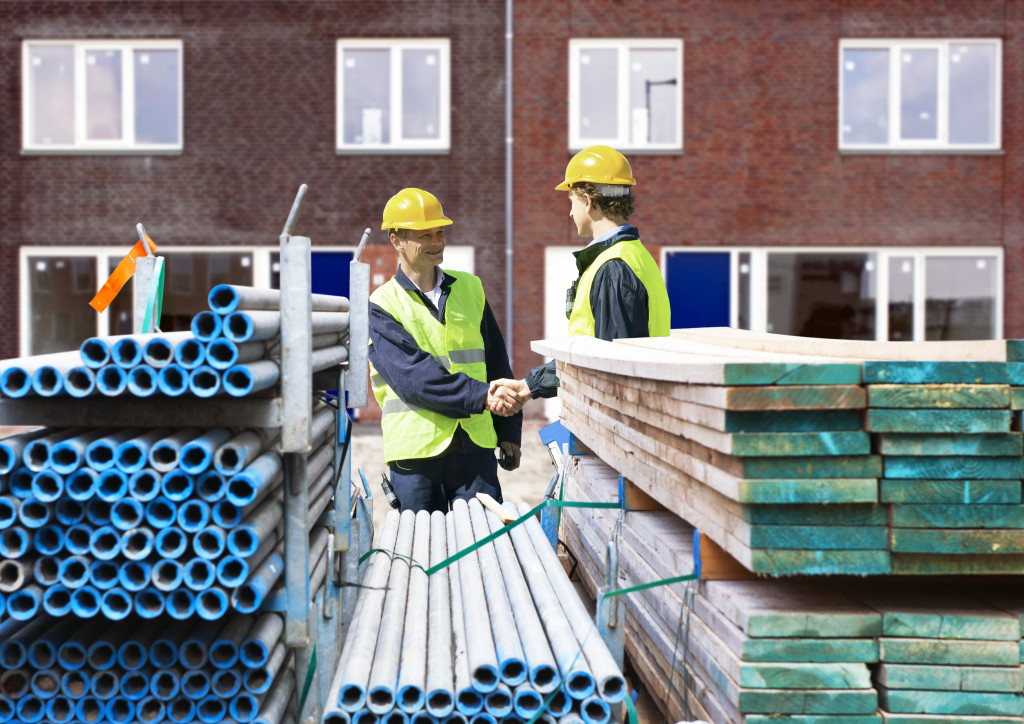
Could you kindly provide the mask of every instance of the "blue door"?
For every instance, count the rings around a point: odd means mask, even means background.
[[[671,308],[671,325],[673,329],[730,326],[730,252],[667,252],[666,257],[666,279]]]
[[[353,252],[321,252],[314,249],[311,256],[311,291],[315,293],[349,297],[349,265],[353,258]]]

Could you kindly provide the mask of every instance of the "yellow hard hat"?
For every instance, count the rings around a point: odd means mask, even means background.
[[[392,197],[387,203],[383,212],[382,231],[396,228],[418,230],[423,230],[453,224],[452,220],[445,217],[440,203],[436,197],[429,192],[416,188],[405,188]]]
[[[595,145],[582,150],[571,159],[566,168],[564,181],[556,187],[556,190],[569,190],[572,184],[580,182],[589,182],[597,184],[620,186],[632,186],[636,184],[629,162],[622,154],[609,146]]]

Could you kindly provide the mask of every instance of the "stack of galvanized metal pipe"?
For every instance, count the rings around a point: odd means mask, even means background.
[[[275,438],[260,430],[201,429],[41,429],[0,440],[0,591],[6,598],[0,616],[28,621],[41,611],[53,616],[103,617],[116,620],[135,614],[144,618],[158,617],[220,619],[231,608],[243,612],[254,612],[280,577],[283,565],[283,473]],[[308,457],[310,528],[332,498],[335,411],[324,405],[313,414],[313,451]],[[327,543],[326,528],[315,528],[310,545],[314,557],[322,555]]]
[[[169,625],[156,620],[133,618],[115,624],[102,620],[83,621],[74,617],[56,618],[44,615],[27,625],[13,619],[0,626],[0,722],[193,722],[220,724],[225,721],[280,723],[294,690],[294,677],[288,669],[291,660],[282,638],[283,622],[279,614],[265,613],[258,616],[235,614],[213,622],[179,621]]]
[[[499,518],[475,501],[457,501],[451,513],[390,513],[379,533],[362,580],[362,589],[323,718],[326,724],[445,721],[490,724],[500,721],[526,721],[537,715],[541,720],[603,724],[611,719],[612,706],[627,694],[625,681],[535,517],[427,576],[426,571],[503,528]],[[529,506],[519,505],[518,516],[528,512]],[[515,510],[506,506],[509,517],[518,517]]]
[[[174,397],[189,394],[202,398],[223,394],[239,397],[276,386],[280,380],[280,292],[232,285],[217,285],[208,294],[209,311],[199,312],[192,320],[191,331],[89,338],[75,351],[28,357],[0,362],[0,395],[10,397],[69,395],[76,398],[94,395],[147,397],[158,394]],[[348,298],[313,294],[312,299],[312,368],[314,372],[334,367],[347,361]]]

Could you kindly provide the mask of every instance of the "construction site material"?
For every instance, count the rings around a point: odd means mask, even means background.
[[[607,342],[588,338],[538,343],[535,348],[558,359],[564,420],[577,437],[648,495],[695,526],[752,572],[774,575],[811,574],[995,574],[1024,572],[1024,518],[1020,514],[1020,480],[1024,475],[1021,431],[1012,429],[1014,385],[1024,378],[1018,362],[1005,360],[1019,355],[1019,343],[986,346],[988,356],[1002,355],[1002,360],[979,360],[970,343],[944,343],[933,351],[935,359],[866,360],[847,355],[823,358],[815,341],[780,340],[784,354],[775,353],[769,339],[737,333],[736,338],[760,348],[731,347],[732,333],[712,330],[675,330],[672,337]],[[929,355],[928,343],[914,343],[914,353]],[[867,347],[862,353],[884,354],[884,346]]]
[[[1024,702],[1021,685],[1022,608],[1019,603],[1019,586],[946,582],[932,586],[890,579],[831,578],[819,581],[699,581],[652,587],[622,596],[626,611],[626,652],[657,703],[674,721],[697,717],[716,724],[785,722],[973,722],[1019,722]],[[670,511],[563,510],[561,532],[585,586],[595,594],[606,578],[608,540],[617,543],[618,588],[647,584],[693,571],[694,530]],[[572,456],[563,494],[567,500],[612,503],[620,498],[619,473],[595,456]]]
[[[456,501],[451,513],[389,513],[363,577],[364,594],[360,597],[331,692],[325,722],[359,721],[372,714],[377,717],[455,716],[528,719],[542,710],[556,719],[603,724],[611,718],[611,705],[625,696],[625,683],[620,672],[608,666],[610,655],[588,617],[580,627],[566,617],[577,614],[575,592],[567,599],[561,596],[569,582],[561,565],[548,566],[544,558],[554,555],[534,519],[475,549],[481,540],[505,527],[498,518],[476,501]],[[472,549],[467,555],[427,576],[425,571],[453,554]],[[515,511],[506,505],[505,514],[517,518]],[[600,673],[596,690],[594,672]]]

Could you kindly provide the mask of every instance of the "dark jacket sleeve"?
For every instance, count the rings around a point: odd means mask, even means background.
[[[550,398],[556,395],[560,384],[557,375],[555,359],[532,369],[525,379],[532,398]]]
[[[648,325],[649,309],[647,290],[631,268],[621,259],[613,259],[603,264],[597,272],[590,293],[590,301],[595,319],[595,337],[607,341],[622,338],[649,337]]]
[[[484,341],[487,376],[488,380],[513,378],[513,375],[503,335],[488,303],[486,301],[481,324],[481,335]],[[521,446],[521,432],[523,415],[521,411],[515,415],[508,417],[492,415],[493,423],[499,442],[509,442]]]
[[[376,371],[404,402],[453,418],[465,418],[483,411],[488,387],[487,383],[472,379],[463,373],[452,374],[428,353],[420,349],[408,331],[392,316],[377,304],[369,303],[370,350],[369,359]]]

